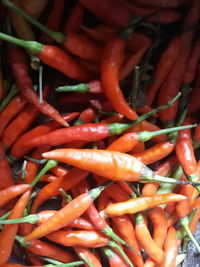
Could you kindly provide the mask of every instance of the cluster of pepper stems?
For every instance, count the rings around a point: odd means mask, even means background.
[[[57,0],[52,1],[44,0],[1,0],[0,7],[1,32],[0,109],[0,267],[26,266],[12,261],[10,256],[15,255],[31,266],[77,266],[98,267],[102,266],[121,267],[129,266],[148,267],[158,266],[165,267],[173,267],[185,259],[187,243],[191,240],[200,254],[200,246],[194,236],[200,216],[200,161],[197,160],[200,141],[200,126],[198,119],[200,107],[200,40],[198,36],[198,24],[200,16],[200,4],[198,0],[82,0],[73,1]],[[169,34],[173,27],[177,30],[175,34]],[[43,25],[40,21],[46,14]]]

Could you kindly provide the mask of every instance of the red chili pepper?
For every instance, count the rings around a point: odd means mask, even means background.
[[[66,1],[62,0],[57,1],[55,0],[53,4],[53,6],[49,15],[48,18],[47,23],[46,21],[45,26],[49,28],[49,29],[54,31],[58,31],[60,26],[62,16],[64,8],[65,2]],[[42,42],[49,43],[53,43],[51,38],[45,34],[43,33],[40,38]]]
[[[106,96],[116,111],[121,114],[132,120],[136,120],[138,117],[135,111],[130,108],[127,103],[121,91],[119,84],[119,72],[124,59],[125,42],[121,39],[119,38],[115,38],[107,43],[105,48],[104,49],[101,64],[101,84]]]
[[[12,185],[0,191],[0,207],[2,207],[11,200],[22,194],[29,189],[30,189],[30,185],[26,184],[20,184],[18,185]]]
[[[140,253],[140,248],[135,235],[135,231],[132,223],[130,219],[127,215],[123,215],[121,216],[116,216],[112,217],[112,220],[114,224],[117,228],[121,237],[137,251]],[[141,254],[135,253],[136,252],[129,248],[125,248],[125,251],[128,256],[133,263],[134,264],[137,266],[143,266],[143,260]]]
[[[68,77],[82,81],[87,81],[92,79],[91,75],[77,64],[65,50],[65,52],[57,47],[56,47],[52,45],[43,45],[37,42],[25,41],[7,35],[2,33],[0,33],[0,38],[19,45],[27,49],[29,49],[33,51],[33,53],[37,54],[39,58],[42,62],[59,71],[63,73]]]
[[[59,189],[61,188],[66,191],[76,185],[88,175],[88,172],[77,168],[73,168],[64,176],[63,177],[59,177],[57,180],[50,183],[43,187],[38,194],[32,206],[31,211],[32,213],[36,212],[36,211],[40,205],[50,198],[54,196],[59,195]]]
[[[123,244],[124,245],[129,246],[126,242],[114,233],[112,229],[108,224],[105,219],[101,217],[96,208],[94,204],[92,203],[87,210],[86,213],[90,220],[94,226],[96,230],[100,231],[104,234],[110,238]],[[86,180],[84,180],[79,187],[80,193],[83,193],[88,192],[89,188],[89,186]]]
[[[109,179],[114,180],[138,181],[142,180],[145,181],[166,182],[178,184],[187,184],[188,182],[179,181],[169,178],[160,176],[156,174],[147,167],[141,162],[132,156],[127,154],[113,151],[92,149],[59,149],[44,153],[43,156],[46,158],[57,160],[65,163],[73,165],[77,167],[94,173]]]
[[[109,261],[109,266],[112,267],[126,267],[127,265],[124,261],[119,255],[109,248],[107,247],[106,246],[103,250]]]
[[[153,228],[154,230],[153,235],[153,239],[160,248],[162,249],[167,235],[168,226],[167,223],[167,218],[165,213],[163,209],[159,207],[156,207],[151,210],[150,211],[148,214],[153,224]],[[144,266],[155,266],[156,263],[151,258],[147,258],[147,259]]]
[[[3,148],[3,145],[0,140],[0,171],[1,175],[0,184],[0,190],[5,189],[10,186],[14,184],[14,181],[12,175],[7,159]]]
[[[139,64],[140,60],[141,60],[145,53],[149,48],[150,45],[146,45],[142,47],[137,51],[138,52],[132,54],[124,64],[120,72],[120,80],[122,80],[126,78],[133,70],[136,65]]]
[[[108,238],[104,236],[100,233],[96,231],[77,230],[75,231],[69,230],[67,231],[59,230],[46,235],[46,239],[47,238],[52,241],[65,246],[80,246],[92,248],[95,248],[104,246],[108,244],[109,240]]]
[[[186,197],[182,195],[178,194],[170,193],[169,194],[165,194],[155,195],[144,197],[140,197],[132,199],[122,202],[112,204],[106,207],[106,209],[101,213],[109,217],[118,216],[125,214],[131,214],[146,210],[159,205],[169,203],[167,202],[176,201],[180,201],[186,199]]]
[[[172,226],[171,226],[168,231],[164,247],[164,258],[162,264],[161,262],[161,267],[171,267],[176,266],[176,257],[178,253],[178,244],[176,235],[176,231],[174,227]]]
[[[189,101],[189,103],[188,114],[190,115],[194,113],[199,110],[199,108],[200,100],[199,102],[200,96],[200,89],[199,91],[200,85],[200,64],[198,64],[197,70],[197,74],[196,76],[194,89],[193,89],[191,97]]]
[[[33,139],[37,137],[39,137],[61,127],[61,126],[58,122],[54,121],[48,121],[48,122],[41,125],[37,126],[24,134],[19,138],[18,139],[13,146],[11,152],[13,156],[18,157],[20,157],[25,154],[23,154],[23,149],[24,145],[28,140]],[[74,113],[70,113],[63,116],[63,119],[68,122],[69,122],[75,118],[76,118],[79,113],[77,112],[72,112]]]
[[[2,137],[2,141],[5,146],[8,147],[12,146],[12,145],[20,136],[22,134],[27,130],[39,114],[39,112],[38,108],[31,104],[28,104],[20,113],[6,128],[3,133]]]
[[[13,224],[11,225],[6,225],[0,233],[0,264],[2,264],[6,263],[6,262],[10,256],[12,249],[15,237],[17,233],[18,228],[18,224]],[[9,219],[11,219],[18,218],[22,216],[25,208],[29,199],[31,192],[30,190],[29,190],[22,195],[15,205],[10,215],[9,214]]]
[[[159,93],[158,100],[158,104],[161,105],[176,94],[179,90],[182,82],[183,82],[187,64],[189,59],[192,46],[192,42],[194,37],[195,31],[193,30],[182,33],[181,38],[181,51],[177,59],[175,64],[171,70],[168,76],[163,84]],[[193,27],[198,22],[199,16],[199,12],[198,1],[193,1],[192,6],[188,13],[186,17],[183,25],[183,29],[187,29],[189,27]],[[160,112],[159,117],[161,121],[166,123],[174,120],[175,118],[178,106],[178,100],[172,107]]]
[[[99,259],[98,258],[93,252],[86,248],[82,246],[75,246],[74,248],[79,257],[84,260],[85,257],[89,263],[94,267],[102,267],[102,266]],[[90,267],[89,266],[88,264],[86,265],[86,264],[84,265]],[[84,259],[83,257],[84,255]]]
[[[195,43],[192,50],[191,56],[188,62],[188,64],[186,70],[186,74],[184,78],[184,83],[189,84],[194,80],[198,63],[200,56],[200,51],[199,53],[200,45],[200,39],[198,39]]]
[[[148,17],[147,20],[148,21],[153,23],[168,24],[176,21],[180,19],[180,15],[176,12],[174,10],[170,9],[163,8],[158,10],[159,7],[160,9],[160,6],[155,7],[152,5],[148,4],[144,6],[134,2],[135,1],[129,2],[131,1],[116,0],[117,4],[121,4],[122,8],[124,8],[131,12],[137,16],[142,17]],[[150,16],[152,14],[157,12],[159,14],[157,14]]]
[[[148,229],[145,223],[144,222],[143,216],[141,214],[137,214],[136,219],[136,224],[135,229],[136,237],[138,241],[148,255],[149,256],[155,261],[160,264],[161,264],[163,260],[164,254],[163,250],[160,248],[152,238]]]
[[[71,11],[71,12],[65,25],[64,29],[64,33],[67,34],[68,32],[77,33],[79,32],[81,24],[82,24],[84,16],[84,10],[83,6],[78,3],[76,3]]]
[[[156,145],[148,149],[143,152],[136,154],[131,154],[139,160],[143,162],[146,165],[153,163],[162,159],[169,155],[174,149],[175,145],[170,142],[165,142]]]
[[[99,188],[93,189],[86,193],[80,195],[76,198],[74,199],[68,204],[63,208],[60,210],[46,222],[39,226],[31,233],[27,236],[26,235],[25,239],[26,242],[32,240],[37,239],[59,229],[68,225],[74,220],[83,214],[94,200],[95,199],[99,196],[101,192],[104,188],[104,186],[100,186]]]
[[[17,95],[17,96],[13,98],[0,114],[0,122],[1,120],[0,129],[0,136],[2,135],[3,131],[5,128],[9,123],[25,106],[27,102],[26,101],[22,96],[23,95]]]
[[[171,41],[166,49],[162,54],[154,72],[153,76],[153,80],[148,87],[147,92],[146,101],[146,105],[151,106],[160,87],[164,81],[174,64],[180,52],[181,48],[181,39],[179,35],[178,37],[176,37]]]
[[[42,256],[51,258],[62,262],[67,263],[71,261],[75,261],[77,258],[71,253],[66,250],[57,247],[52,244],[39,240],[35,240],[30,242],[29,242],[27,246],[26,245],[26,250],[32,253],[32,254]],[[23,237],[19,236],[16,236],[16,240],[23,246]]]
[[[37,27],[42,31],[48,35],[54,40],[59,43],[64,45],[64,46],[70,53],[80,57],[86,59],[94,61],[99,61],[101,57],[102,48],[101,47],[90,40],[81,35],[75,33],[69,32],[66,35],[62,33],[53,31],[49,29],[43,25],[38,22],[37,20],[30,16],[28,14],[18,7],[13,3],[8,0],[7,0],[2,3],[11,9],[12,9],[16,12],[21,16],[26,19]]]

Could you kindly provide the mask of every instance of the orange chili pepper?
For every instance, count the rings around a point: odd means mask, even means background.
[[[164,247],[164,258],[162,264],[161,262],[161,267],[175,267],[176,265],[176,257],[178,253],[178,244],[176,235],[176,231],[174,227],[172,226],[171,226],[168,231]]]

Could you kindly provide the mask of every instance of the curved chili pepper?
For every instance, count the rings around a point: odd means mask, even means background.
[[[161,262],[161,267],[171,267],[176,266],[176,257],[178,253],[178,244],[176,235],[176,231],[174,227],[172,226],[171,226],[168,231],[164,247],[164,258],[162,264]]]
[[[130,214],[135,213],[149,209],[154,207],[158,205],[165,204],[172,201],[180,201],[186,199],[186,197],[182,195],[178,194],[170,193],[169,194],[155,195],[144,197],[140,197],[132,199],[122,202],[112,204],[107,206],[105,210],[102,213],[103,215],[111,217],[114,216],[119,216],[125,214]]]
[[[65,246],[80,246],[94,248],[100,247],[104,246],[108,244],[109,240],[107,237],[105,237],[100,233],[96,231],[77,230],[75,231],[68,230],[68,231],[59,230],[52,233],[46,235],[47,238],[52,241],[61,244]]]
[[[127,266],[121,257],[111,249],[107,247],[106,246],[103,250],[105,254],[108,258],[110,267],[125,267]]]
[[[135,231],[132,223],[130,219],[127,215],[121,215],[123,216],[118,216],[112,217],[112,220],[114,224],[117,228],[121,237],[129,244],[130,244],[132,248],[133,248],[140,253],[135,253],[136,252],[129,248],[124,248],[126,253],[132,262],[137,266],[142,267],[143,265],[143,260],[141,255],[140,252],[140,248],[135,235]]]
[[[13,98],[0,114],[0,122],[1,120],[0,129],[0,136],[2,135],[3,131],[5,128],[9,123],[25,106],[27,102],[26,101],[22,96],[23,95],[17,95],[17,96]]]
[[[53,6],[46,22],[45,25],[47,27],[51,30],[55,31],[59,30],[60,25],[63,11],[64,9],[65,2],[64,0],[60,0],[58,1],[54,1]],[[53,43],[51,38],[47,35],[43,33],[40,38],[42,42],[49,43]]]
[[[190,130],[184,130],[183,135],[181,132],[178,136],[178,139],[176,145],[176,154],[179,161],[184,171],[188,177],[189,180],[192,181],[197,181],[199,180],[198,176],[198,172],[197,163],[194,152],[192,141],[191,134]],[[200,189],[198,186],[197,188],[198,192]]]
[[[159,93],[158,100],[158,104],[161,105],[168,99],[174,95],[179,91],[181,84],[183,81],[187,63],[188,62],[192,46],[192,42],[194,37],[195,30],[193,30],[182,33],[181,38],[181,51],[174,65],[165,81],[162,86]],[[183,29],[187,28],[188,27],[193,27],[197,22],[199,18],[199,14],[198,9],[199,11],[198,1],[193,1],[192,6],[189,11],[187,15],[183,24]],[[177,102],[172,106],[174,107],[169,108],[163,112],[162,110],[159,114],[159,117],[162,122],[169,123],[169,122],[174,120],[175,118],[178,106],[178,102]]]
[[[156,174],[141,162],[132,156],[127,154],[113,151],[92,149],[57,149],[49,152],[43,153],[43,157],[60,161],[94,173],[109,179],[114,180],[139,181],[147,181],[164,182],[182,184],[191,184],[190,182],[178,181],[165,177],[160,176]]]
[[[18,224],[14,224],[12,225],[6,225],[0,233],[0,264],[4,264],[8,259],[11,253],[12,248],[14,241],[18,228]],[[25,208],[29,199],[31,192],[30,190],[29,190],[22,195],[15,205],[10,215],[9,214],[9,219],[11,219],[18,218],[22,216]]]
[[[26,184],[21,184],[17,185],[12,185],[0,191],[0,207],[2,207],[11,200],[18,196],[22,194],[29,189],[30,189],[30,185]]]
[[[71,56],[57,47],[56,47],[52,45],[43,45],[37,42],[25,41],[7,35],[3,33],[0,33],[0,39],[3,39],[9,42],[11,42],[19,45],[27,49],[33,50],[32,51],[36,54],[37,54],[39,58],[42,62],[59,71],[63,73],[68,77],[82,81],[87,81],[92,79],[91,74],[86,71],[79,66],[71,57]]]
[[[120,72],[120,81],[121,81],[126,78],[127,78],[129,74],[133,71],[134,67],[139,64],[140,60],[141,60],[145,53],[149,48],[151,45],[151,41],[150,44],[145,45],[139,49],[136,53],[133,53],[124,64]]]
[[[195,129],[194,138],[194,139],[199,142],[200,142],[200,125],[199,123]]]
[[[173,22],[179,19],[180,17],[180,15],[176,12],[173,10],[165,8],[159,9],[159,11],[158,12],[158,7],[155,7],[149,4],[147,6],[141,5],[132,1],[133,2],[118,0],[116,2],[126,9],[133,12],[136,16],[143,17],[148,17],[147,20],[148,21],[153,23],[168,24]],[[159,16],[156,14],[149,17],[148,16],[156,12],[157,11],[159,15]]]
[[[101,217],[94,204],[92,203],[86,211],[86,213],[93,225],[96,230],[100,231],[107,236],[112,239],[119,242],[124,245],[129,247],[129,244],[128,244],[122,239],[114,233],[112,229],[108,224],[105,219]],[[89,190],[89,186],[86,180],[84,180],[79,187],[79,189],[80,193],[84,193],[88,191]]]
[[[26,246],[26,250],[36,255],[48,257],[66,263],[71,261],[75,261],[77,258],[71,253],[66,250],[59,248],[49,243],[40,240],[36,240],[29,242]],[[24,245],[23,241],[23,237],[17,235],[15,238],[22,246]]]
[[[156,145],[148,149],[143,152],[137,154],[133,154],[133,156],[137,158],[137,159],[141,161],[146,165],[153,163],[164,158],[170,154],[174,149],[175,145],[170,142],[165,142]]]
[[[147,106],[151,106],[158,91],[160,87],[170,71],[178,56],[180,52],[181,48],[181,41],[179,36],[177,37],[176,37],[171,41],[166,49],[162,54],[159,61],[153,74],[153,82],[148,86],[146,100],[146,104]]]
[[[73,200],[63,208],[60,210],[46,222],[39,226],[31,233],[29,235],[25,237],[25,242],[32,240],[37,239],[61,228],[66,226],[72,222],[73,220],[77,218],[83,214],[94,200],[95,199],[99,196],[101,192],[105,187],[106,186],[101,186],[99,187],[91,190],[87,193],[82,194]]]
[[[84,10],[83,6],[78,3],[76,3],[72,9],[67,21],[64,28],[64,33],[67,34],[69,32],[78,33],[80,29],[80,27],[83,21],[84,15]]]
[[[149,256],[158,263],[161,264],[163,260],[164,254],[163,250],[160,248],[152,238],[148,229],[145,223],[142,215],[138,213],[136,216],[136,220],[135,233],[138,241],[148,255]]]
[[[101,53],[102,51],[101,47],[90,40],[81,35],[75,33],[69,32],[66,35],[62,33],[53,31],[41,24],[35,19],[29,15],[21,9],[8,0],[6,0],[2,3],[5,5],[16,12],[21,16],[26,19],[31,23],[34,25],[57,42],[64,45],[65,48],[71,53],[82,58],[95,61],[99,61],[101,57]]]
[[[24,154],[22,154],[24,144],[29,140],[40,136],[44,134],[46,134],[52,131],[61,127],[61,126],[58,122],[54,121],[48,121],[48,122],[41,125],[37,126],[24,134],[20,137],[18,139],[13,146],[11,151],[12,155],[16,157],[20,157]],[[69,122],[75,118],[80,113],[76,112],[72,112],[74,113],[70,113],[63,116],[63,119],[67,122]]]
[[[14,180],[12,176],[12,174],[7,160],[3,147],[3,145],[0,140],[0,171],[1,175],[0,184],[0,190],[5,189],[10,186],[14,184]]]
[[[189,103],[188,114],[190,115],[196,112],[199,108],[199,104],[200,104],[199,100],[200,92],[199,88],[200,86],[200,64],[198,64],[197,70],[197,74],[196,76],[194,89],[193,89],[191,97],[189,101]]]
[[[101,263],[100,262],[100,261],[95,254],[88,249],[84,247],[80,246],[75,246],[74,248],[76,252],[81,259],[83,259],[83,254],[84,256],[89,261],[92,266],[97,267],[102,267]]]
[[[7,147],[10,147],[18,138],[18,137],[26,131],[39,114],[39,112],[38,108],[33,105],[29,104],[30,105],[27,105],[13,121],[8,125],[4,131],[2,136],[2,140],[3,144]]]
[[[138,117],[135,111],[132,110],[128,105],[121,91],[119,84],[119,73],[122,63],[123,65],[124,57],[125,43],[122,39],[118,38],[115,38],[107,43],[104,49],[101,64],[101,84],[106,96],[111,103],[114,109],[119,113],[123,115],[132,120],[136,120]]]
[[[45,186],[41,189],[33,203],[31,210],[32,213],[35,213],[39,206],[47,200],[52,197],[59,195],[59,189],[61,188],[66,191],[76,185],[88,175],[88,172],[77,168],[72,168],[65,176],[61,177],[60,176],[57,180],[50,183]]]
[[[166,214],[165,213],[163,209],[159,207],[156,207],[151,210],[150,211],[148,214],[153,224],[153,230],[154,228],[153,235],[153,239],[160,248],[164,248],[163,247],[167,234],[168,227]],[[150,258],[147,258],[147,259],[144,266],[155,266],[155,262]]]

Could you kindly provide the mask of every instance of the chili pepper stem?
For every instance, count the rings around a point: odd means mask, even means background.
[[[39,257],[39,258],[48,262],[49,263],[57,265],[63,264],[63,262],[60,262],[60,261],[45,257]]]
[[[65,263],[57,265],[51,264],[43,265],[43,267],[53,267],[57,266],[62,267],[73,267],[81,265],[85,264],[84,263],[83,261],[74,261],[76,262],[66,263]]]
[[[87,93],[89,90],[89,83],[79,83],[81,84],[66,86],[61,86],[56,88],[55,90],[59,92],[72,92]]]
[[[93,189],[92,189],[88,192],[90,196],[92,199],[96,199],[105,188],[113,183],[113,181],[109,181],[105,183],[105,184]]]
[[[31,214],[25,217],[13,219],[3,220],[1,217],[0,224],[10,224],[25,223],[36,224],[38,220],[38,215],[36,214]]]
[[[10,101],[18,92],[18,90],[16,86],[14,84],[11,88],[11,89],[7,95],[4,99],[0,104],[0,113]]]
[[[131,249],[135,252],[135,253],[140,254],[139,252],[135,250],[132,246],[127,243],[121,238],[113,232],[112,228],[108,225],[102,230],[103,233],[111,238],[115,241],[117,241]]]
[[[56,167],[58,165],[58,161],[52,160],[48,160],[45,166],[44,167],[37,175],[31,183],[31,185],[30,183],[31,187],[35,186],[36,184],[39,180],[46,172],[54,167]]]
[[[197,124],[192,124],[194,125],[190,125],[175,127],[164,129],[163,129],[156,131],[152,132],[144,131],[140,133],[139,134],[139,140],[143,142],[147,141],[152,138],[159,135],[164,134],[171,133],[171,132],[183,130],[193,128],[197,126]]]
[[[195,173],[193,174],[189,176],[188,175],[188,180],[193,183],[195,183],[199,181],[199,177],[197,173]],[[196,188],[199,193],[200,193],[200,186],[197,186]]]
[[[2,4],[3,4],[9,8],[13,10],[17,13],[22,17],[27,20],[32,24],[36,26],[38,28],[43,32],[44,32],[48,35],[54,40],[59,43],[63,43],[65,39],[65,37],[62,33],[56,32],[53,31],[46,27],[40,23],[35,19],[29,15],[13,3],[11,1],[7,0],[1,0]]]
[[[22,247],[28,247],[30,243],[31,242],[24,242],[24,237],[17,235],[16,234],[15,238],[19,243]]]
[[[189,228],[189,221],[188,217],[184,217],[180,219],[180,222],[187,234],[190,239],[196,247],[200,253],[200,247],[198,243],[192,234]]]
[[[0,39],[2,39],[9,42],[20,46],[26,49],[28,49],[34,54],[38,54],[42,51],[43,47],[43,45],[38,42],[34,41],[25,41],[18,38],[16,38],[12,36],[5,34],[1,32],[0,33]]]
[[[86,257],[83,253],[79,253],[80,258],[90,267],[95,267],[93,265]]]
[[[127,256],[123,250],[117,243],[113,241],[109,241],[108,246],[113,247],[111,248],[116,248],[119,252],[120,254],[128,265],[129,266],[134,267],[130,260]]]

